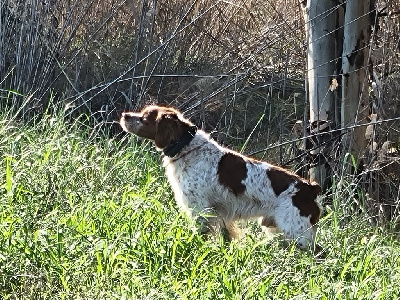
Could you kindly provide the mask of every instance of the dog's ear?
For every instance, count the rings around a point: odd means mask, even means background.
[[[312,181],[311,184],[313,191],[314,196],[315,194],[314,198],[315,197],[320,194],[321,194],[322,190],[321,186],[316,182],[314,181]]]
[[[177,141],[182,134],[183,133],[180,124],[181,122],[177,114],[173,112],[173,113],[168,112],[168,113],[163,112],[158,115],[156,122],[157,123],[156,128],[155,144],[158,148],[163,149],[171,143]]]

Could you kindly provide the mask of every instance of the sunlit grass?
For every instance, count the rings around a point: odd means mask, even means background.
[[[62,117],[49,117],[31,127],[15,121],[0,120],[1,181],[0,188],[0,298],[9,299],[229,299],[395,299],[399,297],[400,281],[399,243],[394,233],[370,226],[367,217],[355,214],[351,219],[346,213],[346,207],[340,206],[340,194],[335,197],[335,211],[329,210],[321,223],[318,240],[328,252],[326,260],[315,260],[311,254],[286,245],[277,239],[268,239],[254,228],[239,240],[227,245],[218,238],[203,239],[197,235],[189,221],[178,211],[160,165],[160,158],[151,145],[131,137],[103,138],[93,135],[77,122],[67,126],[61,121]]]

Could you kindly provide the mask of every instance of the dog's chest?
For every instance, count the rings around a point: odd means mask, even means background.
[[[207,189],[209,186],[218,182],[217,177],[218,167],[218,163],[222,155],[220,152],[205,149],[205,151],[191,155],[191,153],[179,159],[166,162],[166,174],[171,185],[178,185],[182,190],[191,189],[189,190],[198,189]]]

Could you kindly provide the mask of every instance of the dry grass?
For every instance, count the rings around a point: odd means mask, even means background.
[[[214,137],[239,149],[245,145],[244,152],[249,153],[262,148],[270,148],[259,155],[281,164],[292,161],[288,166],[295,167],[305,164],[303,152],[292,130],[295,120],[302,120],[307,104],[304,93],[305,46],[302,13],[298,1],[212,1],[208,0],[140,1],[114,0],[98,1],[90,0],[48,1],[2,0],[0,10],[0,86],[1,108],[13,106],[19,115],[28,119],[32,116],[51,112],[52,103],[66,107],[68,118],[86,112],[90,121],[100,131],[108,127],[123,108],[140,106],[149,102],[161,102],[177,106],[199,125],[210,131],[215,130]],[[374,112],[383,120],[400,116],[399,54],[400,26],[398,15],[400,10],[400,0],[383,1],[377,0],[379,13],[371,42],[371,59],[373,70],[369,83],[371,87],[370,102]],[[392,173],[379,166],[378,152],[366,155],[364,173],[355,182],[366,185],[368,192]],[[397,121],[375,126],[374,141],[381,150],[385,141],[392,141],[396,149],[400,144]],[[368,196],[391,204],[398,203],[398,177],[391,178],[390,186],[377,196]],[[329,152],[334,177],[341,176],[343,154],[338,146]],[[295,140],[280,147],[274,146],[291,140]]]

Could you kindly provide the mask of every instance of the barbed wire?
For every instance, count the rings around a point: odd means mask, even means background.
[[[67,101],[71,99],[77,100],[82,99],[83,103],[78,105],[69,112],[71,113],[92,100],[101,93],[112,85],[122,81],[143,78],[148,79],[156,77],[168,77],[170,76],[181,77],[181,74],[170,75],[164,74],[156,74],[136,76],[123,79],[126,75],[150,57],[166,47],[177,35],[192,25],[212,9],[218,5],[220,1],[218,1],[200,13],[187,24],[180,29],[179,28],[188,12],[184,15],[176,28],[169,38],[156,48],[143,57],[124,71],[116,78],[106,83],[100,83],[80,93],[70,96],[65,99]],[[227,72],[229,74],[219,75],[208,75],[211,76],[220,76],[221,78],[231,76],[236,76],[239,74],[243,74],[243,72],[235,73],[233,72],[248,61],[254,58],[262,51],[267,48],[272,46],[282,38],[277,36],[274,40],[260,47],[248,57]],[[309,22],[314,22],[312,27],[317,26],[319,22],[321,22],[330,14],[334,11],[342,7],[345,3],[340,3],[329,10],[320,14],[309,20]],[[365,14],[314,40],[304,43],[304,47],[325,37],[366,16],[375,11],[374,9]],[[327,62],[306,70],[307,72],[338,60],[342,57],[339,56]],[[294,28],[288,32],[288,36],[298,30],[303,29],[303,25]],[[87,100],[82,98],[87,94],[95,90],[99,90]],[[250,74],[254,67],[248,69],[245,73]],[[326,77],[330,77],[334,75],[333,73],[332,75],[326,75]],[[65,64],[64,69],[69,64]],[[356,72],[359,70],[354,70],[351,72]],[[343,74],[335,74],[335,75],[339,76]]]
[[[183,77],[201,78],[216,77],[220,79],[229,78],[240,78],[244,79],[252,74],[256,67],[251,67],[244,71],[238,72],[231,72],[248,61],[255,58],[261,52],[265,49],[274,45],[282,39],[282,36],[275,37],[272,41],[264,44],[248,57],[225,74],[209,75],[200,75],[168,74],[155,74],[153,69],[150,75],[143,75],[126,77],[127,74],[150,57],[163,50],[177,35],[196,23],[202,17],[218,5],[222,1],[218,1],[199,13],[188,23],[181,27],[190,9],[181,18],[173,32],[163,43],[143,57],[134,64],[129,67],[118,76],[110,81],[97,84],[79,93],[77,89],[71,82],[73,88],[77,93],[63,99],[63,101],[78,100],[83,101],[68,112],[70,114],[89,103],[96,97],[114,84],[130,80],[143,79],[147,79],[160,77],[161,78],[174,77],[178,78]],[[85,41],[75,53],[73,57],[63,66],[59,65],[61,72],[56,78],[61,74],[64,74],[67,67],[83,48],[106,23],[109,18],[114,14],[116,10],[124,4],[127,0],[124,0],[115,5],[113,10],[104,20],[90,37],[88,41]],[[312,23],[311,27],[316,26],[331,14],[347,3],[344,1],[336,5],[327,11],[321,13],[308,21]],[[359,19],[377,11],[372,8],[369,12],[327,33],[323,36],[303,44],[303,46],[308,46],[309,44],[327,36]],[[325,65],[339,60],[342,56],[337,57],[317,66],[304,70],[307,72]],[[304,30],[304,24],[294,27],[285,34],[284,38],[299,30]],[[214,91],[201,101],[206,101],[219,93],[225,89],[219,88],[218,91]],[[279,83],[283,79],[276,79],[265,84],[269,86]],[[328,75],[322,77],[342,76],[343,73]],[[285,20],[284,14],[276,10],[282,19]],[[371,43],[359,49],[362,50],[371,46]],[[228,88],[233,85],[228,84],[224,84],[224,88]],[[87,94],[94,92],[89,98],[85,98]],[[356,73],[359,69],[351,71]],[[368,65],[363,68],[370,67]]]
[[[400,121],[400,117],[394,117],[396,118],[392,118],[381,120],[376,120],[378,121],[372,123],[358,124],[353,125],[342,128],[334,129],[328,131],[320,132],[302,137],[301,137],[288,141],[272,145],[266,148],[261,149],[253,152],[249,154],[250,156],[258,154],[275,148],[280,147],[297,142],[320,136],[325,135],[336,133],[344,131],[349,131],[353,129],[362,127],[370,125],[377,125],[390,122],[399,121]]]
[[[220,2],[223,0],[219,0],[213,5],[206,9],[200,13],[187,24],[178,31],[179,27],[176,27],[173,34],[168,38],[162,44],[142,58],[135,64],[131,66],[126,70],[121,73],[118,77],[104,85],[100,90],[100,91],[90,97],[86,102],[90,102],[94,98],[113,84],[120,80],[140,64],[145,61],[154,54],[161,50],[173,40],[178,34],[182,32],[192,24],[203,16]],[[79,99],[83,97],[88,91],[93,89],[90,89],[81,93],[77,96],[72,96],[68,99],[75,98]],[[82,103],[73,108],[69,113],[70,115],[75,111],[84,105],[84,103]],[[181,18],[180,25],[189,12],[189,9],[186,14]]]

